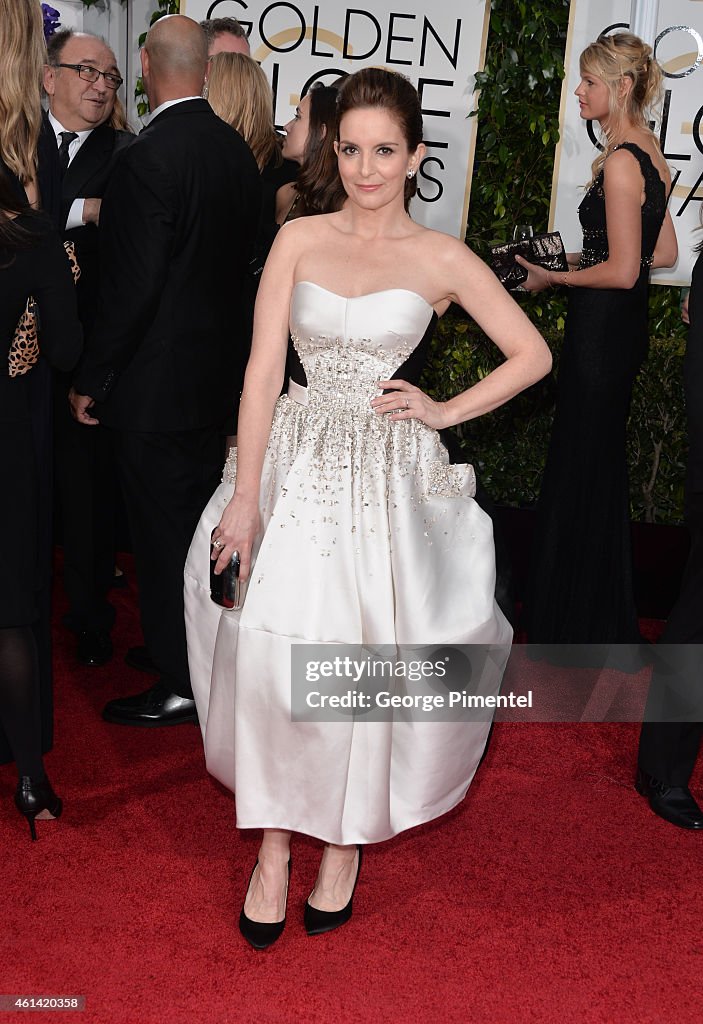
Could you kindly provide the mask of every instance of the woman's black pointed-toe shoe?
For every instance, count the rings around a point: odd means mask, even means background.
[[[23,776],[19,779],[15,795],[15,803],[18,810],[28,821],[32,840],[37,841],[36,827],[35,822],[37,818],[44,819],[55,819],[60,817],[63,808],[62,801],[54,792],[48,779],[37,780],[27,776]]]
[[[239,919],[239,929],[244,938],[257,950],[264,950],[277,941],[284,929],[286,921],[285,912],[283,919],[279,922],[270,923],[254,921],[247,917],[242,907]],[[292,862],[289,858],[288,865],[288,880],[286,884],[286,903],[287,905],[288,889]],[[250,884],[255,870],[259,863],[257,859],[250,877]]]
[[[322,911],[311,906],[308,899],[305,904],[304,913],[304,925],[308,935],[316,935],[331,931],[346,923],[352,916],[354,894],[358,881],[362,858],[362,846],[357,846],[358,857],[356,877],[349,901],[343,908],[337,911]]]

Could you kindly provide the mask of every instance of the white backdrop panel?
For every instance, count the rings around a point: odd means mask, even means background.
[[[703,4],[698,0],[666,0],[659,5],[655,54],[664,67],[666,94],[660,121],[656,127],[664,153],[671,168],[674,188],[669,207],[675,225],[679,246],[679,260],[674,268],[654,272],[651,279],[656,283],[682,285],[689,284],[695,255],[692,248],[703,238],[700,228],[703,171],[703,137],[701,127],[703,116]],[[556,153],[550,226],[561,231],[568,251],[577,251],[582,246],[577,211],[596,151],[585,124],[579,116],[577,100],[573,93],[579,82],[579,56],[583,49],[606,29],[628,28],[631,0],[571,0],[570,23],[566,57],[566,69],[561,104],[561,140]]]
[[[276,123],[280,127],[290,119],[300,98],[314,80],[330,81],[368,65],[382,65],[407,75],[421,92],[427,151],[418,179],[419,192],[411,210],[418,222],[464,238],[477,122],[468,116],[474,105],[472,93],[475,72],[483,67],[490,4],[485,0],[444,0],[428,7],[426,0],[404,0],[402,9],[382,0],[368,0],[354,7],[338,2],[313,3],[309,0],[270,2],[259,0],[182,0],[181,11],[193,18],[234,16],[249,29],[252,56],[261,63],[274,89]]]

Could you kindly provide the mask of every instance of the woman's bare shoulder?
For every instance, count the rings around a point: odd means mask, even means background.
[[[471,249],[462,241],[451,235],[434,229],[422,228],[417,240],[431,259],[446,265],[454,264],[458,260],[464,261],[473,257],[477,258]]]
[[[339,214],[335,213],[311,215],[295,218],[282,225],[280,234],[284,232],[295,237],[308,238],[329,232],[334,229]]]
[[[604,170],[604,175],[606,179],[622,174],[640,177],[642,174],[637,156],[626,145],[622,145],[613,151],[605,161]],[[629,139],[638,149],[647,154],[659,175],[667,186],[670,181],[671,175],[668,165],[654,137],[651,133],[643,131]]]

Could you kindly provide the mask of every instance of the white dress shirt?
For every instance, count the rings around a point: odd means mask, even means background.
[[[203,97],[199,95],[197,96],[190,96],[178,98],[166,101],[159,105],[154,111],[150,113],[148,124],[159,114],[168,108],[177,104],[195,99],[200,99]]]

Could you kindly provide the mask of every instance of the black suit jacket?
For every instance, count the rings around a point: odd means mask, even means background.
[[[693,271],[689,304],[690,325],[684,364],[684,382],[686,397],[689,444],[689,453],[687,469],[688,489],[690,493],[703,493],[703,252],[698,257]]]
[[[240,293],[259,219],[261,185],[256,161],[238,133],[220,119],[203,99],[180,102],[159,114],[122,154],[111,177],[101,208],[100,242],[101,284],[97,318],[75,388],[97,400],[96,415],[104,424],[122,429],[144,431],[176,431],[193,429],[222,422],[230,411],[241,383],[236,377],[236,351],[240,343]]]
[[[91,223],[66,231],[65,227],[72,203],[79,198],[103,198],[119,153],[134,140],[136,136],[124,131],[117,131],[105,123],[92,131],[70,164],[61,183],[61,226],[64,238],[73,241],[81,273],[77,288],[79,315],[87,332],[92,326],[96,311],[99,282],[99,228]]]

